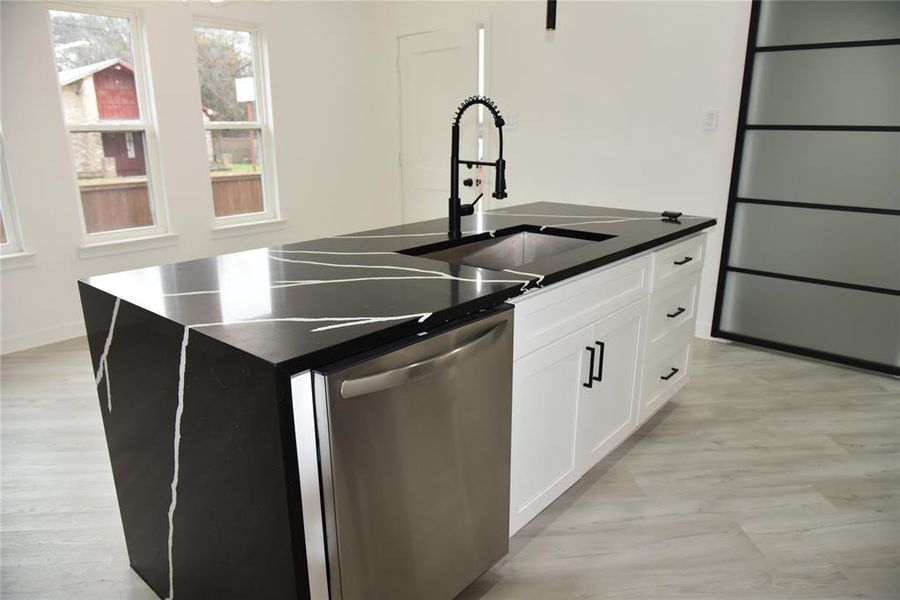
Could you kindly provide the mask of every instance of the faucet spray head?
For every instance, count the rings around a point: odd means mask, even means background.
[[[495,190],[492,194],[492,197],[498,199],[503,199],[507,197],[505,175],[505,160],[501,158],[497,159],[495,169]]]

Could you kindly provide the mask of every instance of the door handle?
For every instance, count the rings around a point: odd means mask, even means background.
[[[595,379],[593,375],[596,355],[596,349],[592,346],[586,346],[585,348],[590,354],[589,366],[588,373],[588,378],[587,382],[583,383],[583,386],[587,388],[593,388],[593,382]]]
[[[473,179],[471,178],[467,178],[463,180],[463,185],[467,187],[471,187],[473,184]]]
[[[455,364],[496,341],[503,333],[507,325],[507,320],[493,326],[485,332],[481,332],[473,338],[447,352],[426,358],[408,365],[379,373],[358,378],[345,380],[341,385],[341,397],[345,398],[366,395],[413,382],[427,377],[435,373],[451,367]]]
[[[599,362],[597,376],[592,378],[592,379],[602,383],[604,365],[605,347],[605,343],[600,341],[596,341],[595,343],[599,348]]]
[[[670,318],[674,318],[685,312],[686,309],[683,307],[678,307],[678,308],[675,312],[671,313],[667,313],[667,317]]]
[[[674,264],[680,266],[692,261],[694,257],[688,256],[681,259],[683,260],[678,261],[674,261]]]
[[[671,368],[671,370],[669,374],[660,377],[661,380],[668,380],[672,378],[673,376],[679,372],[679,368]]]

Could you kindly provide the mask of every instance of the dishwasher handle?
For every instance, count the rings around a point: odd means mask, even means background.
[[[374,393],[423,379],[437,372],[453,365],[495,342],[502,335],[508,323],[504,321],[495,325],[488,330],[449,351],[400,367],[379,373],[358,378],[345,380],[341,385],[341,396],[345,399]]]

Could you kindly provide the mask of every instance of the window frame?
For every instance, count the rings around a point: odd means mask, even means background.
[[[0,211],[7,240],[5,244],[0,245],[0,256],[7,256],[24,253],[24,245],[9,172],[8,163],[6,158],[5,139],[0,126]]]
[[[54,58],[54,75],[57,79],[57,96],[67,139],[68,151],[71,162],[71,173],[77,196],[82,248],[112,242],[163,236],[170,231],[159,156],[156,115],[151,90],[151,80],[144,24],[141,10],[71,2],[50,2],[45,5],[50,45]],[[68,12],[127,19],[129,23],[131,47],[134,65],[135,88],[140,118],[136,120],[99,120],[93,124],[70,124],[67,119],[61,91],[58,85],[58,65],[53,44],[53,27],[50,11]],[[81,192],[72,145],[72,133],[103,133],[107,132],[139,132],[143,133],[149,204],[154,218],[153,225],[123,229],[88,233]]]
[[[262,26],[257,23],[229,20],[200,16],[194,16],[192,26],[192,32],[196,59],[196,29],[216,29],[250,33],[251,38],[252,59],[254,72],[255,104],[255,121],[202,121],[204,138],[208,132],[226,130],[251,130],[258,131],[260,147],[263,159],[261,173],[261,182],[264,210],[260,212],[223,216],[219,217],[215,216],[214,198],[212,194],[212,177],[207,168],[207,179],[210,185],[213,220],[213,229],[229,228],[235,226],[276,221],[280,220],[280,212],[275,175],[274,143],[271,122],[269,86],[269,75],[264,32]],[[200,89],[199,69],[197,75],[198,96]]]

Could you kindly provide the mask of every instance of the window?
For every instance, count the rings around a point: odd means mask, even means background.
[[[21,237],[18,228],[18,221],[16,217],[6,162],[5,148],[1,130],[0,133],[0,254],[14,254],[22,251]]]
[[[84,229],[90,240],[161,233],[165,222],[151,170],[155,167],[155,151],[144,79],[137,13],[117,11],[88,12],[50,9],[50,23],[60,91],[80,195]]]
[[[266,126],[267,110],[265,100],[260,40],[256,30],[246,27],[233,27],[201,22],[194,27],[204,124],[215,217],[231,223],[271,219],[277,215],[269,191],[272,187],[267,176],[269,155],[268,130]]]

